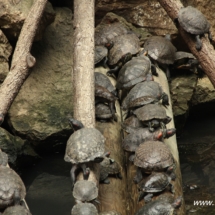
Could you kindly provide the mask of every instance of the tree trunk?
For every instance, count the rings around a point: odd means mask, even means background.
[[[47,2],[47,0],[37,0],[33,5],[24,23],[17,42],[13,57],[12,62],[11,68],[6,78],[2,84],[0,88],[0,116],[2,116],[2,120],[0,117],[0,126],[3,121],[4,117],[9,109],[12,103],[19,91],[26,78],[28,77],[30,68],[33,67],[36,61],[34,57],[30,53],[31,48],[36,32],[38,26]]]
[[[128,200],[130,204],[129,210],[130,208],[130,213],[128,214],[133,214],[139,210],[144,204],[143,200],[139,202],[138,201],[138,197],[139,195],[136,184],[134,184],[133,179],[136,173],[137,167],[134,165],[127,159],[128,160],[127,167],[127,179],[128,185],[127,183],[129,198]],[[180,165],[177,146],[176,138],[176,134],[168,139],[165,139],[164,142],[169,146],[173,156],[176,162],[176,167],[175,171],[176,175],[176,180],[171,182],[174,186],[175,192],[174,197],[184,196],[183,195],[182,186],[182,182],[180,169]],[[170,97],[168,81],[164,72],[157,68],[157,71],[159,75],[158,77],[154,77],[155,81],[159,83],[162,87],[164,92],[168,94],[169,98],[170,98]],[[171,128],[175,128],[172,109],[171,100],[171,99],[170,100],[170,105],[166,108],[166,112],[168,116],[172,118],[171,122],[167,124],[167,129]],[[185,211],[184,202],[178,211],[177,209],[177,214],[180,215],[185,215]]]
[[[215,87],[215,60],[214,55],[215,57],[215,51],[213,47],[210,43],[209,39],[205,36],[201,38],[202,44],[202,49],[199,51],[196,50],[195,45],[195,41],[192,35],[184,31],[180,25],[177,25],[179,31],[182,37],[188,46],[190,50],[200,63],[203,69],[207,75],[214,87]],[[180,1],[174,0],[157,0],[166,11],[169,16],[174,22],[176,18],[177,18],[179,9],[183,7],[183,6]]]

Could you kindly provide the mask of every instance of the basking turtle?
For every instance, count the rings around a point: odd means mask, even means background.
[[[93,204],[89,203],[81,203],[74,205],[74,206],[71,211],[71,215],[98,215],[98,212],[96,208]]]
[[[105,104],[101,103],[97,103],[95,107],[95,111],[96,119],[97,119],[103,122],[104,121],[106,121],[112,119],[113,117],[112,113],[109,106]]]
[[[171,203],[167,200],[163,199],[162,201],[161,199],[155,200],[145,205],[136,212],[135,215],[175,215],[174,210],[180,207],[182,202],[182,198],[181,196],[177,198],[176,198],[174,202],[172,203]]]
[[[178,21],[182,28],[187,32],[195,36],[196,44],[196,48],[198,51],[201,50],[202,46],[202,43],[200,37],[207,33],[210,41],[212,40],[212,37],[210,31],[210,24],[205,17],[200,11],[195,8],[191,6],[187,6],[189,7],[182,8],[179,10],[178,15]]]
[[[158,193],[163,191],[168,187],[170,187],[172,193],[174,194],[174,188],[172,184],[171,183],[171,179],[166,173],[162,172],[153,172],[152,174],[148,176],[145,180],[141,181],[138,185],[138,188],[140,192],[139,198],[139,202],[144,196],[144,199],[145,203],[150,202],[152,199],[155,193]]]
[[[7,166],[8,162],[8,155],[2,151],[0,151],[0,166]]]
[[[85,202],[90,202],[97,201],[96,199],[98,196],[98,189],[95,182],[86,180],[79,180],[81,181],[77,181],[74,185],[73,192],[73,196],[76,200],[76,203]]]
[[[144,50],[148,52],[148,55],[152,61],[153,62],[157,62],[165,71],[168,79],[170,76],[170,74],[168,65],[174,64],[175,56],[176,49],[168,39],[160,36],[152,36],[145,41],[144,46]]]
[[[8,207],[5,209],[3,214],[1,215],[32,215],[28,209],[27,209],[23,206],[19,205],[15,205],[15,206]]]
[[[11,205],[20,205],[22,200],[25,198],[26,193],[26,189],[24,184],[19,175],[13,170],[8,167],[2,166],[0,168],[0,208],[5,208]]]
[[[150,71],[151,67],[151,63],[148,57],[147,57],[143,55],[143,56],[133,58],[122,67],[119,72],[117,80],[116,88],[121,90],[125,89],[129,89],[133,87],[135,85],[146,80],[154,80]]]
[[[111,82],[109,78],[105,75],[99,72],[96,72],[94,73],[95,77],[95,84],[96,84],[105,88],[109,91],[116,96],[117,94],[116,89]]]
[[[166,129],[166,124],[168,124],[171,120],[171,118],[170,117],[166,115],[166,110],[159,104],[148,104],[144,106],[137,109],[133,111],[134,115],[136,115],[139,120],[141,120],[143,124],[147,125],[149,129],[149,131],[153,132],[155,128],[161,127],[162,129]]]
[[[162,98],[162,103],[164,106],[169,105],[169,100],[168,95],[164,92],[163,92],[162,88],[157,82],[151,81],[145,81],[147,82],[142,82],[137,84],[133,87],[125,98],[122,103],[122,108],[125,112],[125,110],[129,110],[140,107],[144,105],[152,103],[156,103],[159,102]]]
[[[129,133],[133,133],[134,132],[139,128],[144,127],[142,123],[135,115],[131,115],[131,116],[124,120],[124,121],[121,126],[122,126],[122,128],[125,132]]]
[[[66,162],[70,162],[73,164],[70,174],[71,172],[71,178],[74,184],[76,179],[75,174],[75,170],[76,172],[77,168],[82,168],[84,176],[84,178],[88,177],[88,176],[90,172],[90,168],[86,166],[88,162],[101,162],[104,158],[104,157],[109,155],[111,153],[105,153],[105,139],[101,132],[94,128],[84,128],[83,124],[80,122],[71,118],[69,120],[71,125],[77,129],[81,129],[76,131],[70,136],[70,137],[67,142],[66,150],[65,154],[64,159]]]
[[[134,153],[141,143],[144,143],[145,141],[154,140],[162,140],[162,138],[168,138],[174,135],[176,131],[177,130],[173,128],[171,129],[159,129],[153,132],[151,132],[147,129],[149,128],[138,128],[140,129],[136,129],[136,131],[130,134],[129,134],[123,139],[122,144],[123,149],[129,152],[134,152],[130,155],[129,160],[132,161],[133,161],[134,157]]]
[[[174,160],[170,150],[168,146],[162,142],[158,141],[147,141],[144,143],[139,145],[135,152],[134,162],[135,163],[133,164],[140,168],[137,169],[137,174],[134,179],[134,183],[138,183],[142,180],[143,176],[143,172],[150,172],[148,173],[155,171],[165,171],[169,174],[173,181],[175,179],[175,175],[173,171],[174,164]]]
[[[109,175],[114,175],[118,178],[122,179],[122,177],[120,171],[120,167],[118,163],[114,160],[110,158],[105,158],[100,164],[100,182],[107,184],[111,183],[110,182],[108,178]]]
[[[104,45],[109,43],[113,41],[115,37],[129,33],[131,31],[126,26],[119,22],[113,22],[115,23],[100,24],[96,27],[95,32],[95,45]]]
[[[121,215],[121,213],[116,212],[118,211],[112,210],[110,211],[108,211],[100,212],[99,215]]]
[[[109,66],[114,67],[114,68],[108,71],[106,75],[113,76],[112,73],[116,73],[121,67],[123,65],[132,58],[132,56],[138,53],[140,49],[139,40],[138,36],[132,32],[131,33],[122,35],[117,37],[113,40],[113,46],[110,50],[108,56],[108,62]]]

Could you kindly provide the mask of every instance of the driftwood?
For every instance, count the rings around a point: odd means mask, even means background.
[[[202,49],[199,51],[196,50],[194,37],[189,34],[182,29],[178,23],[177,27],[179,32],[193,54],[198,60],[200,63],[203,69],[213,85],[215,88],[215,61],[214,57],[215,55],[215,51],[208,38],[207,35],[201,38],[202,44]],[[158,0],[158,1],[165,10],[169,16],[174,22],[176,18],[177,18],[179,9],[183,7],[182,3],[178,0]]]
[[[6,114],[19,91],[26,78],[28,77],[30,68],[33,67],[36,61],[34,57],[30,53],[31,47],[42,15],[47,2],[47,0],[36,0],[30,10],[28,15],[24,23],[18,40],[16,46],[14,53],[10,70],[6,78],[2,84],[0,88],[0,101],[1,99],[0,106],[0,126],[3,121]]]
[[[133,214],[140,208],[144,205],[144,201],[143,200],[139,202],[138,201],[138,197],[139,195],[136,184],[134,184],[133,179],[136,173],[137,167],[135,167],[127,158],[127,176],[128,198],[129,204],[130,202],[129,209],[130,213],[128,214]],[[165,143],[170,147],[171,151],[176,162],[176,168],[175,170],[177,179],[172,183],[174,185],[175,193],[175,197],[182,196],[183,196],[182,187],[182,182],[181,178],[180,165],[177,146],[176,137],[175,135],[166,140],[165,138]],[[154,77],[155,81],[159,83],[162,87],[163,89],[169,96],[170,98],[169,88],[166,76],[163,71],[157,68],[157,71],[159,75],[158,78]],[[167,128],[174,128],[174,122],[172,108],[171,102],[170,100],[170,104],[166,109],[166,114],[172,118],[172,120],[168,125],[167,123]],[[185,213],[184,202],[178,211],[177,209],[177,214],[180,215],[184,215]]]

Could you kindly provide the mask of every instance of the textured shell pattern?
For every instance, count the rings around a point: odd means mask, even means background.
[[[153,59],[163,64],[173,64],[175,59],[175,54],[177,50],[176,49],[169,40],[164,38],[160,36],[153,36],[146,40],[146,41],[144,45],[144,48],[147,52],[148,50],[148,55]]]
[[[185,58],[192,59],[196,59],[193,54],[189,53],[190,52],[177,51],[175,55],[175,61],[180,60]]]
[[[0,151],[0,166],[6,166],[8,163],[8,155],[2,151]]]
[[[128,133],[132,133],[136,131],[136,129],[143,127],[142,123],[141,122],[136,116],[133,115],[128,118],[123,121],[122,126],[123,130],[124,130]]]
[[[105,149],[104,145],[105,139],[101,132],[94,128],[83,128],[77,131],[76,131],[72,134],[67,142],[66,151],[64,159],[65,161],[70,162],[74,164],[82,163],[92,161],[97,157],[101,157],[105,153]]]
[[[93,204],[89,203],[81,203],[74,205],[73,209],[72,207],[71,215],[98,215],[98,212],[96,208]]]
[[[134,113],[137,117],[140,120],[144,122],[145,121],[151,120],[154,119],[163,120],[167,118],[166,112],[163,106],[159,104],[148,104],[144,106],[135,110]]]
[[[181,8],[179,11],[178,16],[178,20],[183,29],[188,32],[195,35],[203,34],[208,32],[210,28],[210,24],[202,13],[198,10],[191,6],[187,6],[189,7]]]
[[[149,171],[159,171],[164,169],[172,165],[173,165],[174,162],[173,157],[168,146],[163,143],[159,141],[148,141],[143,144],[140,144],[135,153],[134,164],[137,166]]]
[[[108,62],[110,65],[114,65],[118,63],[121,58],[126,54],[130,53],[133,55],[137,54],[138,53],[140,49],[139,42],[139,38],[133,33],[129,33],[131,34],[127,34],[120,36],[116,37],[113,42],[114,42],[114,44],[112,48],[110,50],[108,56]]]
[[[98,194],[98,189],[96,185],[93,181],[84,180],[80,180],[75,183],[73,190],[73,196],[78,200],[85,202],[91,201],[96,198],[97,198]]]
[[[110,164],[110,160],[111,158],[104,157],[106,158],[100,163],[100,167],[101,169],[105,169],[108,174],[116,174],[120,172],[120,168],[119,164],[115,161],[111,163]]]
[[[29,210],[27,210],[24,206],[18,205],[14,205],[16,206],[7,207],[4,212],[3,215],[32,215]]]
[[[2,208],[6,207],[14,202],[14,191],[19,192],[21,199],[24,199],[26,194],[26,189],[24,184],[19,175],[13,170],[8,167],[6,167],[2,166],[0,169],[0,208]]]
[[[94,60],[94,64],[100,63],[99,62],[103,59],[105,58],[103,57],[106,57],[108,53],[108,49],[106,47],[102,46],[95,46],[95,51]]]
[[[147,57],[143,56],[141,57],[136,57],[132,58],[132,60],[128,62],[123,66],[119,72],[116,87],[118,89],[126,89],[131,87],[135,85],[140,82],[144,81],[146,77],[146,75],[150,73],[151,66],[151,62],[150,61]]]
[[[108,105],[102,103],[98,103],[97,105],[96,103],[95,109],[95,113],[97,118],[104,119],[108,119],[112,118],[112,114],[110,109]]]

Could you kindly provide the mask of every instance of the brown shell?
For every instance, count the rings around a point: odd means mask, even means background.
[[[148,53],[149,56],[153,59],[161,63],[166,64],[173,64],[175,59],[175,53],[177,50],[169,40],[163,37],[159,36],[153,36],[146,40],[146,41],[144,44],[144,48]]]
[[[3,215],[32,215],[29,210],[27,210],[24,206],[18,205],[14,205],[16,206],[7,207],[4,212]]]
[[[127,54],[130,53],[133,55],[137,54],[139,51],[140,50],[139,39],[134,33],[129,33],[131,34],[127,34],[116,37],[113,42],[114,44],[112,48],[110,49],[108,57],[108,61],[109,65],[113,65],[117,64],[122,57]]]
[[[71,215],[98,215],[98,212],[96,208],[93,204],[89,203],[81,203],[74,205],[74,206],[71,211]]]
[[[101,99],[108,101],[111,101],[112,102],[117,100],[118,98],[112,93],[110,91],[103,87],[97,84],[95,84],[95,97]]]
[[[144,121],[153,120],[151,119],[165,120],[167,116],[166,113],[165,109],[162,105],[158,104],[148,104],[144,106],[135,110],[134,113],[137,117],[139,120]]]
[[[24,184],[22,180],[18,174],[13,170],[8,167],[1,166],[0,169],[0,208],[4,208],[14,203],[14,198],[15,192],[18,192],[22,200],[23,198],[24,200],[26,193],[26,189]]]
[[[143,144],[140,144],[135,153],[134,164],[137,166],[149,171],[159,171],[164,169],[172,165],[173,165],[174,162],[173,157],[170,150],[168,146],[162,142],[158,141],[148,141]]]

